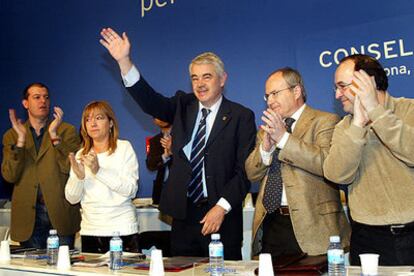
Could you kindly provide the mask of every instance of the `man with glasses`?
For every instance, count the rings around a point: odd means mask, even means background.
[[[410,99],[392,97],[388,92],[388,79],[386,73],[380,63],[375,59],[366,55],[357,54],[342,59],[335,73],[335,88],[336,98],[342,102],[343,108],[348,114],[336,126],[333,135],[331,148],[324,164],[324,175],[330,180],[336,183],[348,185],[349,208],[353,220],[350,250],[351,264],[358,265],[360,261],[358,255],[362,253],[375,253],[380,254],[379,263],[383,265],[412,265],[414,261],[414,145],[414,101]]]
[[[306,94],[302,78],[296,70],[289,68],[282,68],[270,74],[265,85],[265,98],[268,107],[263,113],[262,119],[264,123],[258,131],[255,148],[246,161],[246,170],[248,177],[252,182],[261,181],[261,185],[256,205],[253,229],[253,254],[262,253],[270,253],[275,257],[283,255],[299,254],[305,252],[311,255],[325,254],[329,243],[329,236],[334,235],[341,235],[343,246],[349,245],[349,226],[342,208],[338,189],[332,185],[325,182],[323,178],[322,164],[328,151],[333,130],[339,119],[336,115],[316,110],[306,105]]]

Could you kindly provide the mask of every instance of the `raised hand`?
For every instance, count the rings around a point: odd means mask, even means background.
[[[354,72],[353,83],[350,87],[353,92],[358,96],[362,105],[367,112],[369,112],[373,109],[379,104],[377,92],[375,79],[373,76],[369,76],[363,69]]]
[[[89,168],[93,174],[96,174],[99,170],[99,164],[98,160],[97,155],[92,149],[88,154],[82,156],[82,158],[83,164]]]
[[[18,135],[17,145],[18,147],[22,147],[24,145],[26,137],[26,129],[24,125],[21,120],[17,118],[16,113],[14,109],[9,109],[9,116],[12,126],[12,127],[16,132]]]
[[[58,128],[61,124],[63,120],[63,110],[59,107],[54,107],[54,112],[53,114],[54,120],[50,123],[48,131],[51,139],[57,138],[57,130]]]
[[[269,152],[275,143],[271,138],[270,134],[269,133],[265,131],[264,134],[262,142],[262,147],[264,151]],[[263,128],[264,127],[268,127],[262,125],[262,130]]]
[[[170,134],[168,134],[166,135],[160,139],[160,142],[162,146],[164,149],[163,157],[166,158],[170,157],[172,154],[171,149],[172,139]]]
[[[130,59],[130,51],[131,45],[129,41],[128,37],[125,32],[122,33],[122,37],[117,34],[113,29],[109,28],[103,28],[101,32],[102,39],[100,39],[100,43],[107,49],[110,54],[118,63],[120,67],[122,75],[126,75],[131,67],[132,63]]]
[[[265,135],[262,146],[264,151],[270,151],[273,145],[277,144],[281,139],[286,131],[285,124],[282,117],[278,113],[273,111],[273,110],[269,108],[263,112],[262,120],[264,121],[265,125],[261,125],[261,128],[265,131]]]
[[[360,127],[365,127],[369,121],[369,119],[366,111],[364,107],[362,105],[359,96],[355,96],[354,103],[353,119],[352,123],[357,126]]]
[[[82,159],[81,159],[79,163],[77,161],[75,157],[74,153],[69,153],[69,160],[73,171],[79,180],[81,180],[85,178],[85,168]]]

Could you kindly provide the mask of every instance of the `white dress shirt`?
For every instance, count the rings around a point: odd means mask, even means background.
[[[222,95],[215,104],[209,108],[205,107],[199,102],[199,109],[196,120],[195,125],[193,129],[192,137],[189,143],[184,146],[183,150],[187,158],[190,160],[191,156],[191,148],[198,126],[199,122],[201,118],[201,109],[206,108],[211,111],[206,120],[206,143],[207,143],[209,135],[213,126],[215,118],[217,114],[222,101]],[[125,86],[130,87],[140,80],[140,74],[137,68],[133,65],[126,75],[122,77]],[[220,206],[225,209],[226,213],[227,213],[231,210],[231,206],[226,199],[220,198],[216,204]],[[205,170],[203,169],[202,181],[203,183],[203,192],[205,197],[207,197],[207,190],[205,176]]]
[[[275,146],[273,146],[269,152],[263,150],[262,144],[260,147],[260,150],[262,161],[264,165],[270,165],[272,160],[272,155],[276,148],[283,149],[283,148],[286,144],[291,134],[287,132],[285,132],[278,144]],[[306,106],[306,104],[304,104],[290,117],[296,120],[295,121],[292,126],[291,129],[293,133],[293,131],[295,127],[297,122],[302,114]],[[283,186],[281,204],[281,206],[286,206],[288,205],[285,188],[283,184]]]

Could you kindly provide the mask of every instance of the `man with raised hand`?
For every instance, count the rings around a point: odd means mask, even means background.
[[[414,101],[410,99],[392,97],[388,92],[388,79],[385,71],[377,60],[367,55],[355,54],[341,60],[335,74],[335,94],[337,99],[341,101],[344,111],[348,113],[338,124],[335,128],[329,153],[324,163],[324,175],[330,180],[336,183],[348,185],[348,192],[350,213],[353,220],[350,248],[350,258],[351,264],[356,265],[360,264],[359,253],[375,253],[380,254],[379,263],[383,265],[412,265],[414,261],[414,135]]]
[[[166,185],[161,197],[160,211],[173,217],[171,240],[171,250],[173,256],[208,256],[209,234],[219,232],[224,246],[224,259],[241,259],[242,231],[242,203],[250,187],[250,183],[246,176],[244,162],[254,145],[255,126],[254,115],[252,111],[225,98],[223,92],[227,77],[223,63],[218,56],[210,52],[203,53],[193,59],[189,66],[193,93],[178,92],[172,97],[166,97],[156,92],[145,80],[130,59],[130,43],[125,33],[120,36],[110,28],[104,28],[101,33],[101,43],[118,63],[127,90],[144,112],[171,124],[173,137],[172,152],[174,159]]]

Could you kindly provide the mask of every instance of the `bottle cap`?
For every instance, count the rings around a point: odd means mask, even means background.
[[[120,232],[118,231],[114,231],[112,235],[112,236],[117,237],[121,236],[120,235]]]
[[[340,237],[338,236],[330,236],[330,242],[336,242],[336,243],[340,242]]]
[[[211,235],[211,239],[214,240],[220,240],[220,234],[219,233],[215,233]]]
[[[49,235],[57,235],[57,230],[55,229],[50,229],[49,231]]]

